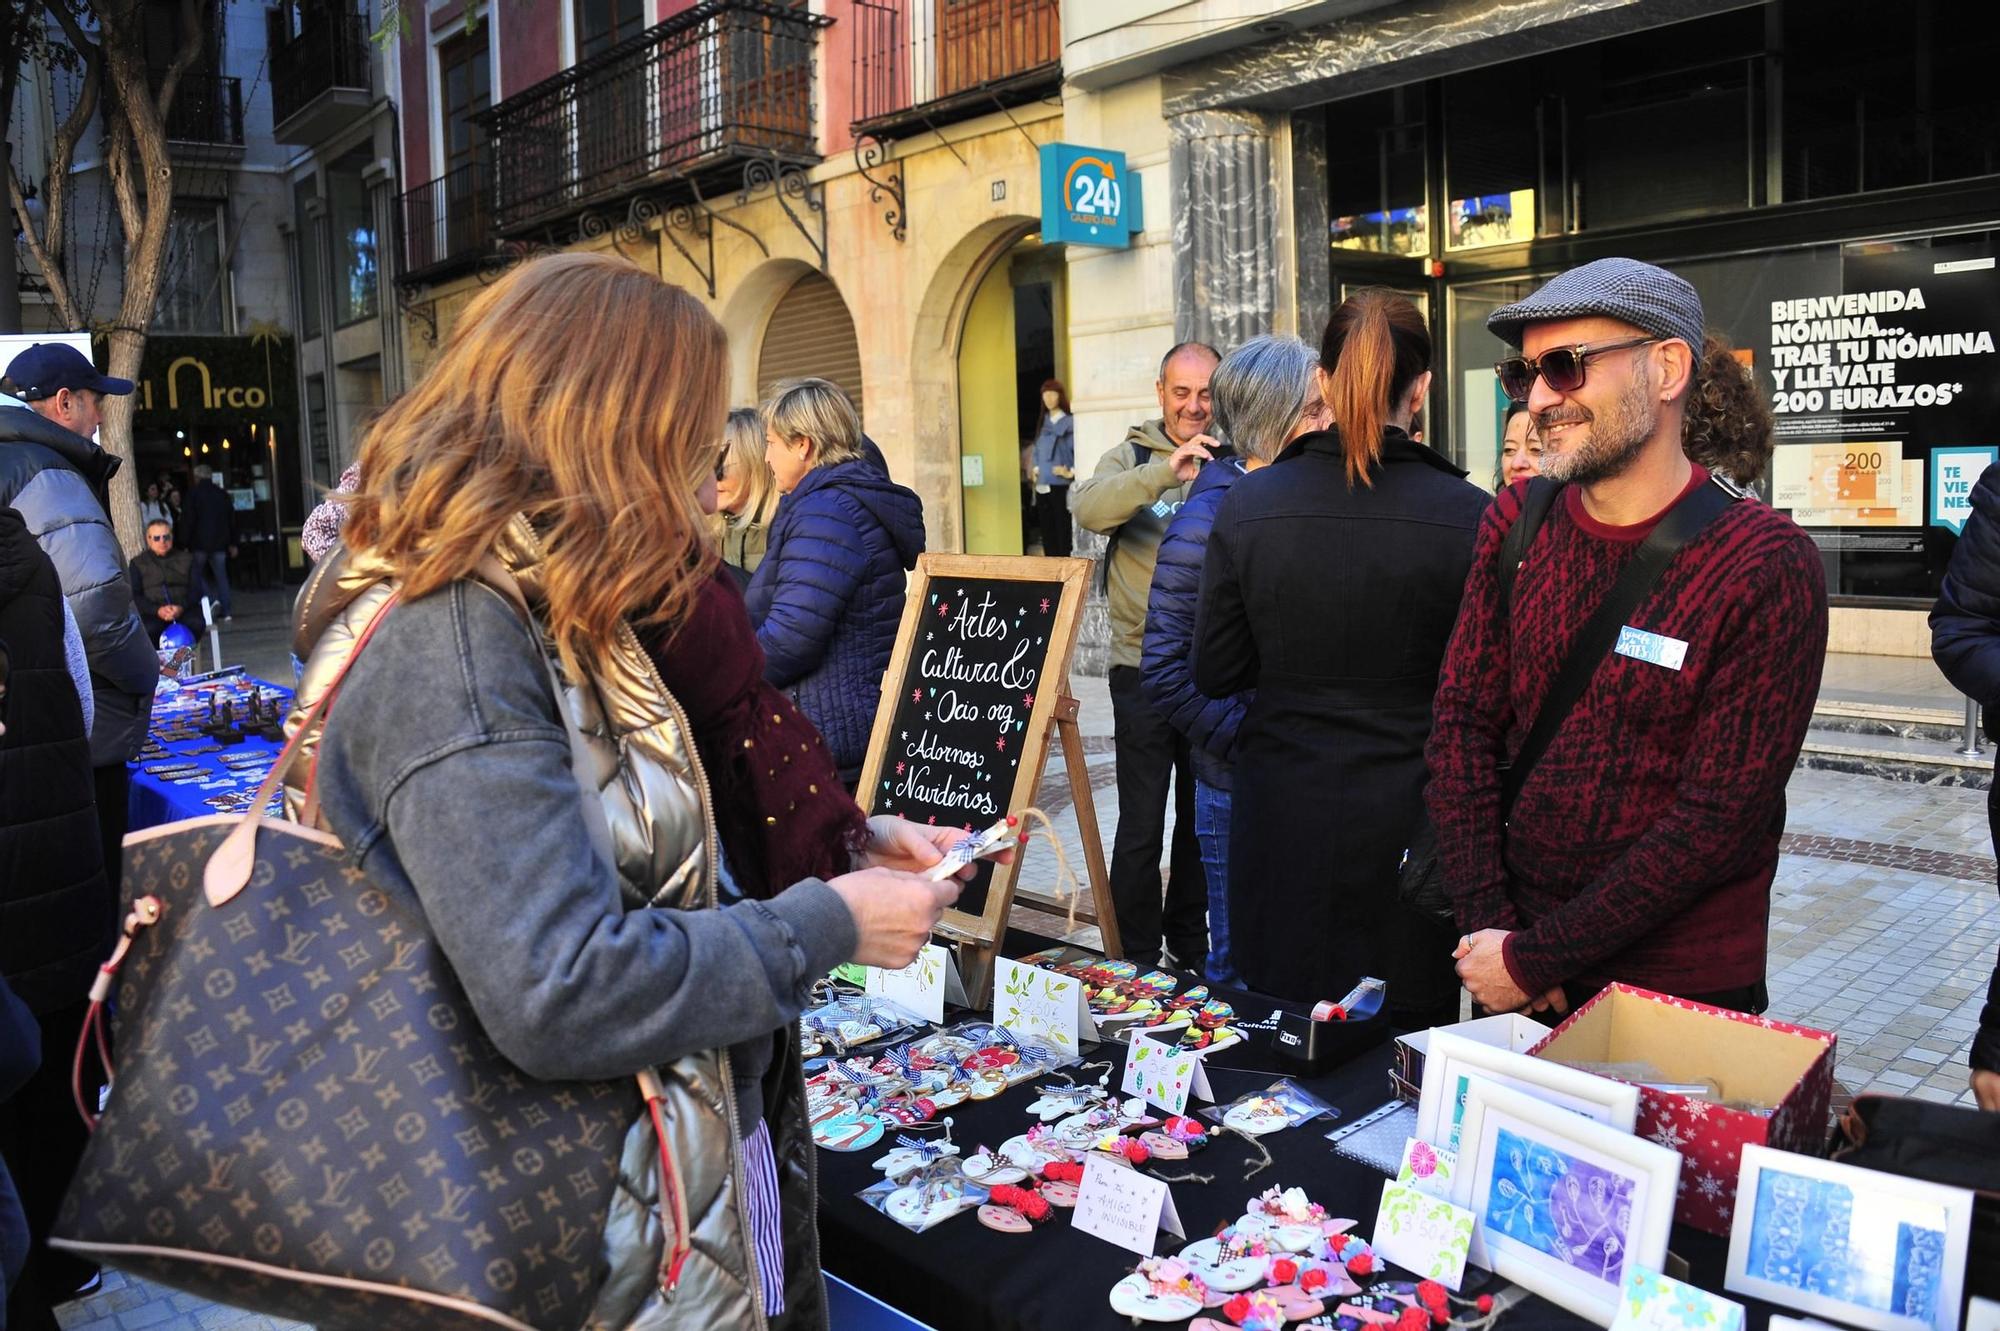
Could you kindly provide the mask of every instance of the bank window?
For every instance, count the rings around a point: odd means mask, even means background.
[[[1329,197],[1330,241],[1334,250],[1425,257],[1431,252],[1426,185],[1426,136],[1423,115],[1423,90],[1421,86],[1395,89],[1338,102],[1329,107]]]
[[[1759,202],[1760,93],[1764,50],[1764,11],[1753,9],[1604,42],[1576,53],[1543,58],[1583,67],[1587,74],[1567,96],[1577,208],[1570,225],[1577,230],[1627,226],[1748,208]]]
[[[1545,129],[1559,129],[1560,100],[1537,93],[1536,81],[1522,65],[1492,67],[1450,80],[1445,84],[1444,109],[1447,210],[1445,229],[1446,249],[1465,249],[1531,240],[1538,230],[1537,186],[1543,175]]]
[[[224,301],[226,284],[222,264],[222,208],[213,202],[176,203],[171,214],[163,272],[152,326],[159,331],[179,333],[226,333]]]
[[[366,152],[356,152],[335,163],[328,171],[329,209],[333,241],[335,322],[337,327],[375,317],[378,310],[378,268],[377,235],[373,211],[362,171],[368,160]]]
[[[1780,29],[1787,71],[1783,91],[1785,196],[1798,201],[2000,173],[2000,102],[1992,74],[2000,55],[2000,13],[1992,6],[1916,0],[1899,10],[1895,22],[1881,22],[1881,6],[1856,0],[1824,0],[1811,6],[1787,4]]]

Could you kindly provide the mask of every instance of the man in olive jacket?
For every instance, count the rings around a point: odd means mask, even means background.
[[[1176,345],[1164,358],[1156,385],[1162,416],[1131,428],[1124,441],[1101,458],[1092,476],[1070,486],[1069,507],[1080,526],[1109,537],[1103,574],[1112,634],[1109,681],[1113,709],[1119,808],[1110,879],[1124,955],[1145,967],[1161,960],[1163,924],[1159,869],[1170,779],[1176,812],[1164,921],[1164,945],[1177,965],[1201,973],[1207,954],[1206,886],[1194,829],[1194,783],[1188,742],[1143,695],[1140,672],[1141,643],[1155,559],[1167,526],[1186,498],[1188,486],[1219,446],[1206,432],[1210,421],[1209,379],[1221,357],[1212,347],[1193,342]]]
[[[62,343],[42,343],[20,353],[8,366],[3,387],[30,407],[0,406],[0,505],[15,507],[56,568],[64,597],[81,631],[91,673],[96,712],[89,743],[106,871],[116,895],[127,819],[129,768],[148,730],[159,670],[157,654],[139,619],[126,574],[126,561],[106,511],[106,488],[123,460],[99,448],[92,438],[100,421],[102,397],[131,393],[133,382],[101,375],[82,353]]]

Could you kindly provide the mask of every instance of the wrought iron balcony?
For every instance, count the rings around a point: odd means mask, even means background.
[[[241,150],[244,143],[244,123],[240,78],[184,71],[178,80],[173,102],[166,117],[165,130],[169,143],[227,150]],[[165,70],[154,70],[153,80],[156,89],[164,77]]]
[[[371,104],[371,68],[368,21],[365,15],[329,8],[306,12],[300,33],[271,50],[270,67],[275,138],[281,143],[307,145],[318,143],[348,125]]]
[[[488,134],[493,170],[494,225],[501,234],[519,234],[662,182],[720,181],[729,171],[760,160],[777,168],[817,162],[813,68],[817,31],[832,21],[799,8],[756,0],[705,0],[697,5],[502,102],[479,117]]]
[[[426,282],[479,266],[494,254],[493,209],[489,174],[485,160],[477,158],[399,196],[398,218],[401,231],[403,267],[397,281],[413,284]]]
[[[855,129],[879,137],[909,124],[940,125],[1041,98],[1059,89],[1061,78],[1061,26],[1058,0],[854,0],[853,82],[855,90]]]

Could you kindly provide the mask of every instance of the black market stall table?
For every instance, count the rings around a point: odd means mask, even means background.
[[[269,771],[282,746],[281,725],[292,700],[292,690],[236,671],[183,682],[175,692],[156,695],[148,738],[132,770],[129,801],[129,827],[134,831],[180,820],[243,810]],[[221,723],[226,710],[231,723],[225,730]],[[277,797],[268,812],[278,811]]]
[[[879,1145],[849,1154],[819,1149],[819,1225],[823,1265],[828,1272],[938,1331],[1131,1331],[1132,1321],[1111,1310],[1109,1290],[1139,1259],[1070,1225],[1071,1212],[1061,1210],[1029,1234],[1011,1234],[988,1229],[969,1210],[920,1234],[908,1231],[855,1196],[883,1177],[870,1163],[892,1145],[887,1136]],[[1245,1042],[1219,1051],[1207,1067],[1219,1104],[1259,1091],[1285,1076],[1336,1108],[1339,1120],[1318,1119],[1258,1138],[1275,1163],[1245,1180],[1257,1154],[1240,1137],[1225,1135],[1184,1161],[1151,1162],[1140,1168],[1159,1177],[1199,1173],[1214,1182],[1173,1182],[1173,1199],[1189,1240],[1204,1238],[1241,1215],[1250,1200],[1271,1186],[1301,1188],[1332,1215],[1354,1219],[1358,1235],[1372,1235],[1386,1175],[1337,1155],[1325,1135],[1389,1101],[1392,1045],[1382,1044],[1321,1075],[1307,1078],[1277,1063],[1268,1030],[1250,1029]],[[990,1099],[952,1106],[952,1139],[968,1154],[982,1145],[996,1148],[1038,1121],[1026,1109],[1039,1095],[1039,1078]],[[1728,1241],[1676,1224],[1669,1249],[1688,1262],[1690,1283],[1721,1292]],[[1593,1325],[1538,1296],[1502,1312],[1492,1331],[1581,1331]],[[1210,986],[1253,1028],[1277,1006],[1271,1000]],[[1122,1045],[1085,1046],[1084,1062],[1111,1059],[1114,1090],[1124,1065]],[[1761,1331],[1775,1308],[1740,1295],[1728,1295],[1748,1309],[1747,1331]],[[1506,1283],[1490,1277],[1467,1267],[1467,1291],[1497,1292]],[[1023,956],[1048,943],[1011,934],[1003,955]],[[1183,1244],[1162,1232],[1156,1251],[1169,1256]],[[1391,1266],[1392,1277],[1415,1279]]]

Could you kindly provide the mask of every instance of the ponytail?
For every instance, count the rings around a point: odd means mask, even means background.
[[[1373,470],[1379,463],[1390,406],[1430,367],[1431,338],[1420,313],[1406,298],[1381,288],[1366,288],[1348,297],[1328,320],[1319,359],[1328,379],[1323,394],[1342,442],[1349,485],[1373,486]]]

